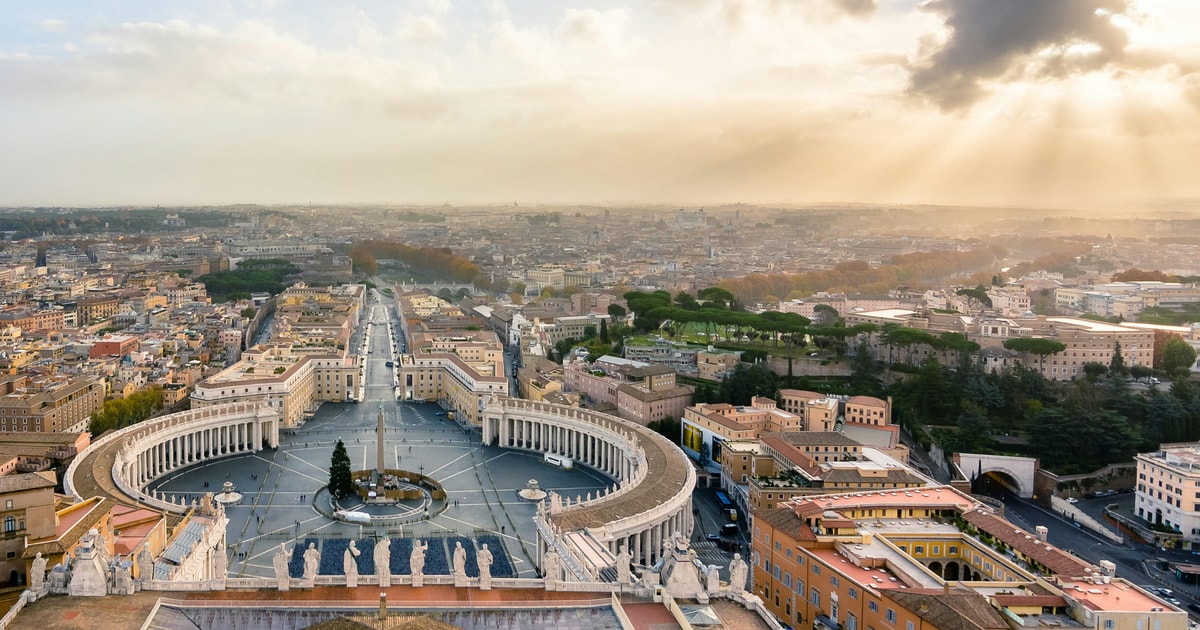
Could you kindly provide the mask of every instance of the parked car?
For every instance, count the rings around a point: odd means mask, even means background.
[[[705,538],[709,541],[719,541],[720,539],[720,535],[716,534],[708,534]]]
[[[1070,504],[1076,504],[1080,501],[1076,498],[1074,497],[1070,497],[1065,500]]]

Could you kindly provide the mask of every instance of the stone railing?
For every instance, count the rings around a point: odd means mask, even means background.
[[[63,482],[66,494],[82,499],[75,490],[74,480],[82,464],[91,454],[107,449],[117,448],[114,474],[118,464],[123,465],[129,461],[130,452],[138,443],[149,447],[158,442],[146,443],[147,439],[160,433],[187,428],[195,428],[210,423],[221,424],[230,419],[255,418],[263,410],[276,414],[270,407],[257,402],[236,402],[230,404],[207,407],[180,412],[129,426],[112,432],[91,443],[86,449],[75,457],[65,473]],[[130,492],[128,480],[115,480],[121,491],[126,493],[132,501],[147,496],[139,492]],[[171,511],[180,512],[178,505]],[[161,502],[164,507],[172,504]],[[157,505],[158,499],[151,499]]]
[[[0,630],[6,630],[15,619],[18,613],[29,603],[33,602],[36,598],[32,590],[24,590],[8,611],[0,620]]]

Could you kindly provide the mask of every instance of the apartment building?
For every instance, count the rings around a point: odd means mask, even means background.
[[[437,400],[458,414],[460,420],[476,424],[480,421],[480,414],[487,399],[493,395],[508,396],[510,380],[505,371],[502,345],[495,332],[489,331],[460,329],[450,333],[414,333],[408,337],[409,354],[400,356],[397,366],[403,398],[418,400]]]
[[[298,426],[321,404],[317,394],[316,364],[311,356],[293,353],[289,344],[261,344],[246,351],[240,360],[197,385],[191,396],[192,408],[199,408],[243,401],[263,402],[275,408],[284,427]]]
[[[61,330],[65,325],[65,318],[64,311],[60,308],[54,309],[36,310],[28,308],[14,308],[0,311],[0,327],[7,327],[11,326],[29,332],[51,332]]]
[[[799,418],[800,430],[807,431],[830,431],[834,430],[839,410],[839,403],[837,399],[814,392],[804,390],[782,389],[779,394],[783,409]]]
[[[663,366],[652,365],[626,371],[627,382],[617,386],[616,391],[617,416],[643,425],[665,418],[677,419],[681,418],[685,410],[692,402],[695,387],[677,384],[675,371]]]
[[[866,424],[878,426],[884,426],[891,423],[891,407],[890,398],[886,401],[878,398],[867,396],[854,396],[844,401],[844,418],[846,423]]]
[[[1137,471],[1135,507],[1136,515],[1153,525],[1173,529],[1179,536],[1178,545],[1184,549],[1200,549],[1200,443],[1173,443],[1161,445],[1158,451],[1138,454],[1135,458]]]
[[[0,524],[0,580],[4,580],[10,587],[27,584],[28,567],[22,556],[28,538],[39,538],[53,534],[55,527],[55,501],[54,490],[57,479],[52,471],[0,476]]]
[[[778,619],[791,626],[828,630],[1001,630],[1042,626],[1119,630],[1156,627],[1160,630],[1185,630],[1187,613],[1157,599],[1134,584],[1115,577],[1115,566],[1106,561],[1097,568],[1000,518],[968,496],[947,486],[907,490],[875,491],[796,498],[782,502],[775,508],[753,510],[752,542],[753,592]]]
[[[800,417],[777,407],[774,400],[756,396],[750,406],[735,406],[723,403],[702,403],[686,408],[681,419],[684,452],[694,459],[705,459],[716,464],[721,464],[724,444],[728,442],[756,440],[763,433],[803,430]]]
[[[798,496],[861,491],[867,489],[908,489],[931,485],[933,481],[917,473],[901,462],[876,449],[863,448],[861,444],[839,433],[825,432],[765,433],[760,439],[760,456],[751,459],[751,468],[745,490],[750,508],[769,508]]]
[[[72,376],[58,375],[9,374],[0,377],[0,431],[27,432],[66,432],[77,433],[86,431],[92,413],[102,407],[106,392],[106,386],[101,376],[91,375]]]

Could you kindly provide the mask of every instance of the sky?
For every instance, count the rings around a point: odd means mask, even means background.
[[[215,0],[210,2],[66,0],[6,4],[0,27],[0,205],[345,204],[660,203],[675,204],[861,202],[1097,208],[1200,196],[1200,3],[1194,0],[644,0],[640,2],[497,0]]]

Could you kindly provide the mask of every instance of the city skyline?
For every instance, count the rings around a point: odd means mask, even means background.
[[[637,202],[670,203],[861,202],[1082,207],[1200,196],[1194,177],[1200,140],[1200,36],[1186,26],[1200,21],[1200,6],[1169,0],[988,1],[984,0],[658,0],[650,3],[414,2],[328,6],[308,2],[146,3],[66,3],[15,8],[0,29],[0,134],[8,141],[0,165],[0,205],[102,205],[107,204]]]

